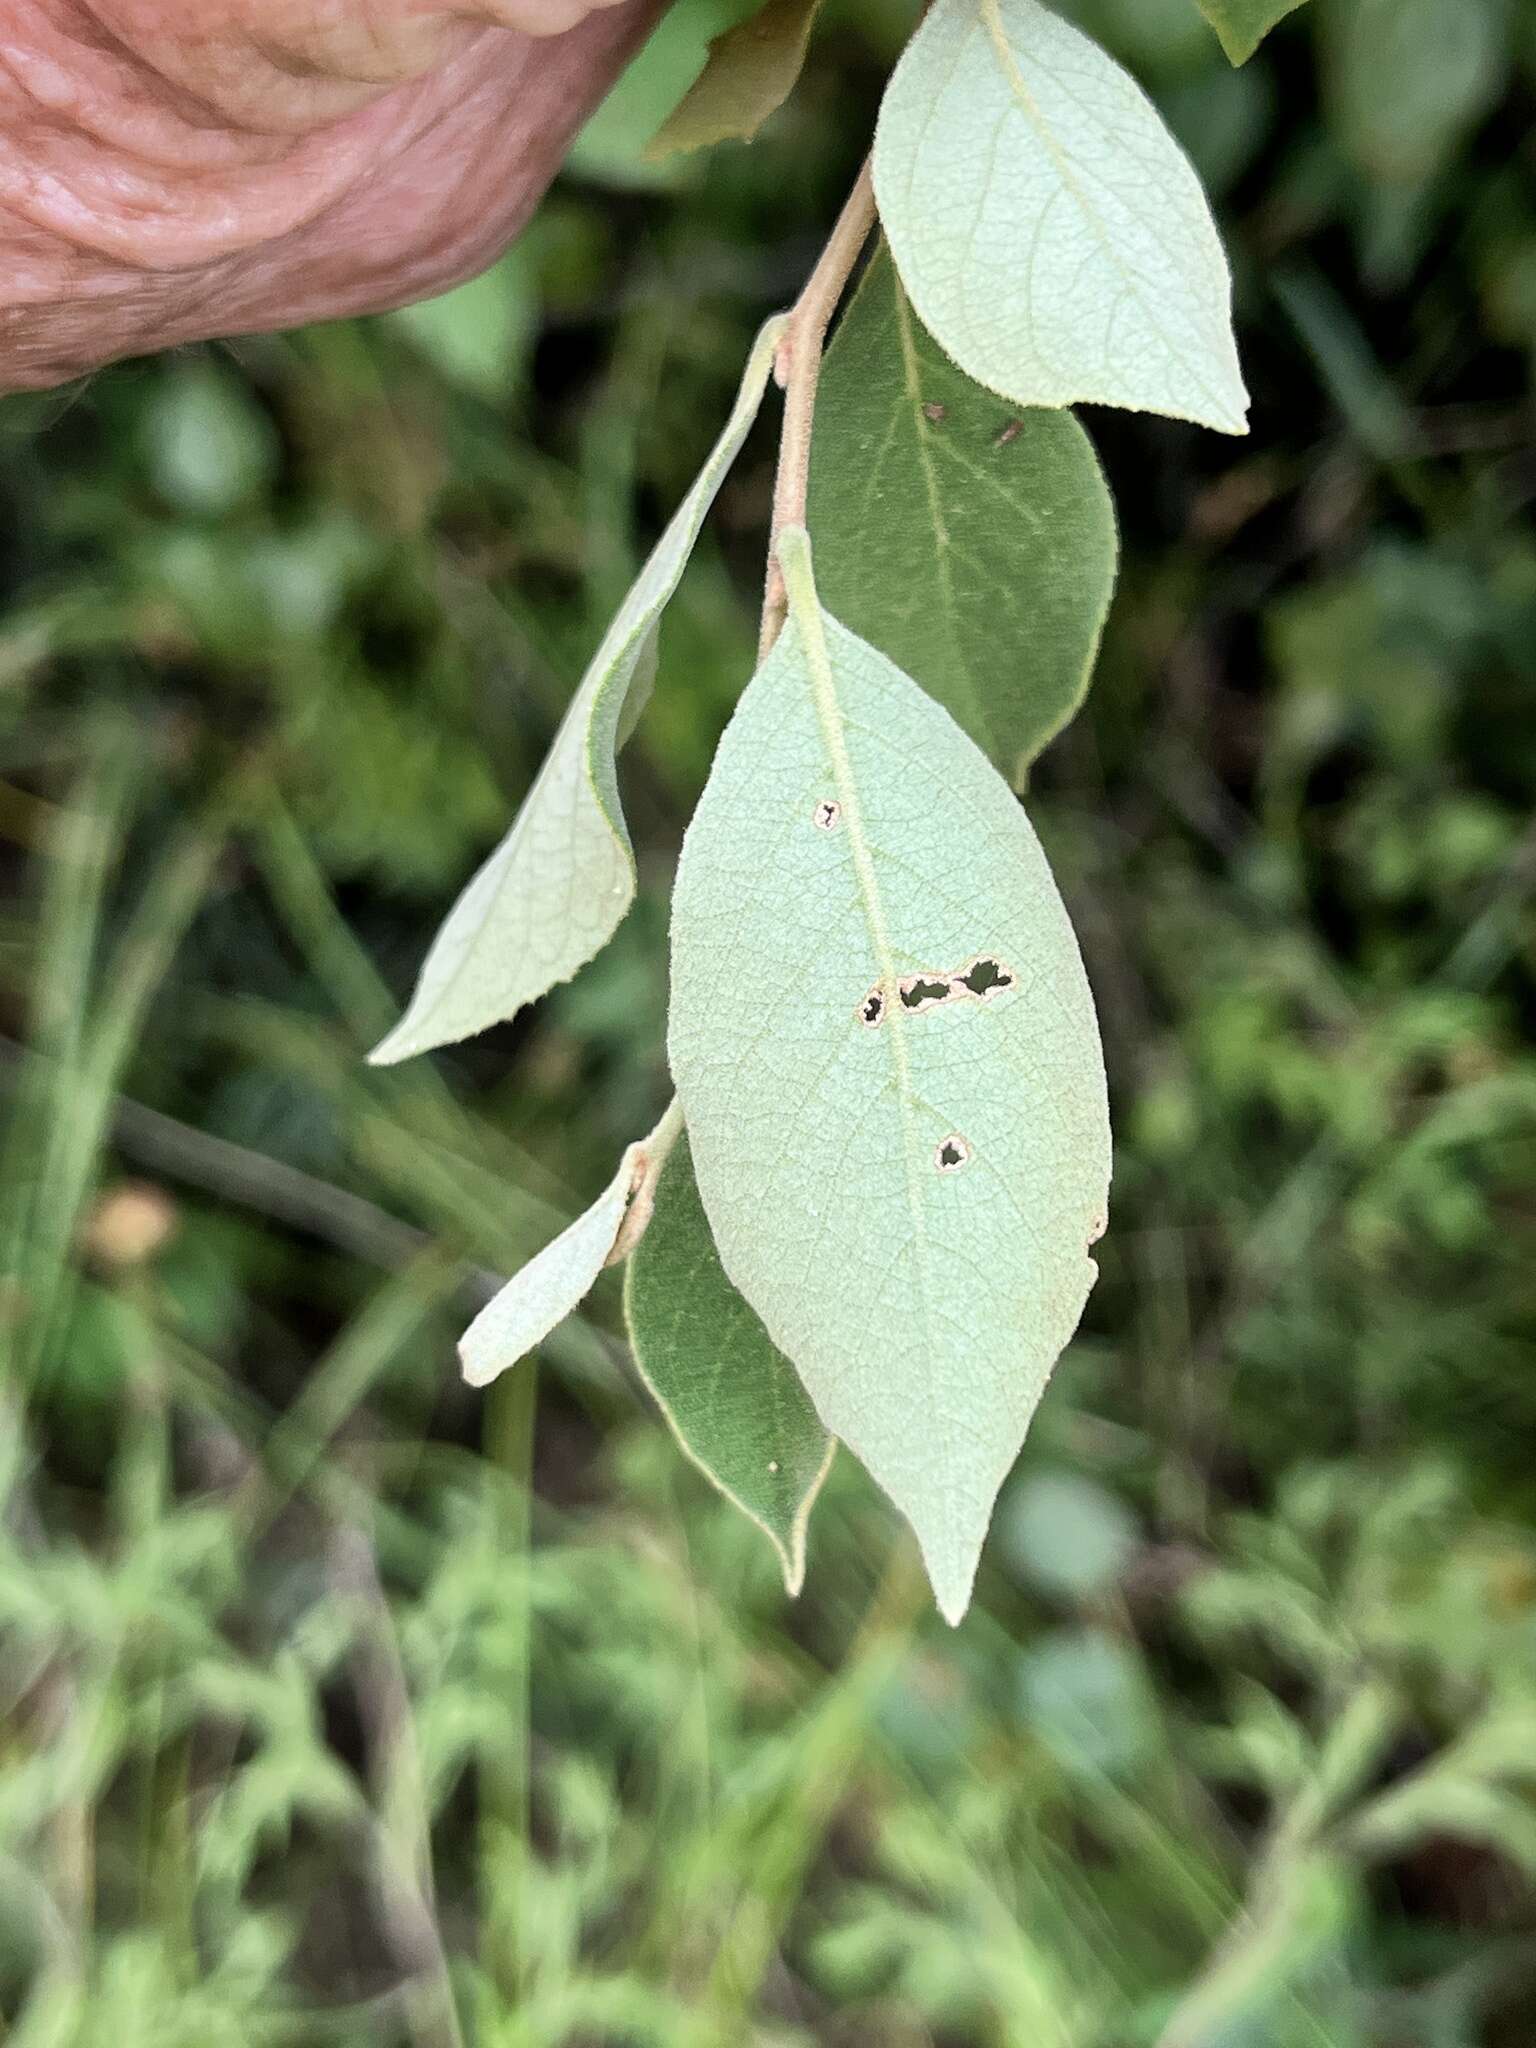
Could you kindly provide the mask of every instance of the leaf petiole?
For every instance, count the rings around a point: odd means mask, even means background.
[[[866,159],[820,257],[791,313],[777,352],[774,371],[786,394],[774,498],[759,652],[760,661],[776,640],[786,617],[787,601],[777,544],[785,528],[805,525],[815,404],[825,339],[829,325],[876,219],[871,159]]]

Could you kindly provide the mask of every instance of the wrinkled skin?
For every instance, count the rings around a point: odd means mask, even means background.
[[[0,390],[47,388],[116,358],[208,336],[245,333],[397,305],[447,288],[492,262],[529,217],[578,126],[650,27],[661,0],[472,0],[446,7],[429,0],[0,0]]]

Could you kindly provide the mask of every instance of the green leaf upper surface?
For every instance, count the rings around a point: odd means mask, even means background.
[[[1006,785],[953,719],[886,658],[820,611],[810,590],[804,535],[789,534],[782,545],[792,620],[740,700],[682,851],[674,906],[670,1048],[702,1198],[725,1269],[800,1374],[825,1425],[862,1460],[915,1527],[942,1612],[956,1621],[965,1609],[994,1498],[1096,1273],[1087,1248],[1104,1227],[1110,1163],[1105,1083],[1093,1005],[1074,936],[1033,830]]]
[[[1242,64],[1252,56],[1269,32],[1286,16],[1303,4],[1303,0],[1197,0],[1198,6],[1215,31],[1226,54],[1233,64]]]
[[[625,1308],[636,1365],[686,1452],[719,1489],[767,1534],[779,1556],[788,1592],[797,1594],[803,1582],[807,1523],[836,1449],[792,1367],[770,1340],[760,1319],[725,1276],[697,1190],[687,1135],[682,1136],[662,1169],[650,1223],[627,1264]]]
[[[649,160],[710,146],[725,140],[750,140],[790,94],[800,74],[821,0],[770,0],[756,13],[711,41],[705,68],[646,149]]]
[[[1088,438],[1069,413],[1032,407],[1017,414],[957,369],[917,321],[884,249],[862,280],[827,356],[818,393],[809,510],[821,594],[828,609],[938,699],[1017,786],[1042,748],[1076,710],[1086,690],[1114,579],[1117,549],[1113,506]]]
[[[1086,400],[1169,414],[1233,433],[1246,432],[1246,398],[1232,334],[1228,266],[1198,179],[1149,101],[1128,74],[1086,37],[1033,0],[936,0],[896,67],[884,97],[873,158],[877,202],[902,280],[924,325],[967,374],[1020,405],[1062,406]]]
[[[764,393],[782,320],[765,326],[754,346],[732,415],[696,479],[618,612],[574,698],[542,768],[510,831],[465,889],[432,943],[406,1014],[370,1056],[382,1065],[467,1037],[503,1021],[574,973],[606,943],[634,900],[635,864],[618,796],[614,753],[635,688],[644,687],[661,614],[679,581],[709,507],[752,423]]]

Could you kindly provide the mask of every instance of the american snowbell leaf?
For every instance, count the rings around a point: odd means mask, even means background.
[[[635,1364],[686,1452],[722,1493],[765,1532],[778,1554],[788,1592],[797,1594],[804,1580],[806,1525],[836,1449],[792,1367],[772,1343],[760,1319],[729,1281],[720,1262],[696,1186],[687,1136],[677,1142],[660,1173],[651,1220],[626,1266],[625,1305]]]
[[[873,173],[879,209],[903,283],[925,327],[968,375],[1020,405],[1060,406],[1090,400],[1185,418],[1231,433],[1246,432],[1246,400],[1231,327],[1230,280],[1224,253],[1197,177],[1138,84],[1093,42],[1033,0],[936,0],[899,61],[884,97],[876,138]]]
[[[712,40],[704,69],[646,149],[646,158],[653,160],[731,140],[751,140],[792,91],[800,75],[821,0],[769,0],[758,12]]]
[[[805,534],[793,528],[780,541],[791,619],[739,702],[683,847],[674,902],[670,1051],[703,1202],[725,1269],[799,1373],[825,1425],[862,1460],[915,1528],[940,1607],[952,1622],[964,1614],[993,1502],[1096,1274],[1088,1248],[1104,1227],[1110,1162],[1106,1090],[1092,1000],[1072,930],[1034,832],[1006,784],[946,711],[887,659],[819,608]]]
[[[955,367],[915,318],[887,252],[879,252],[860,285],[828,352],[818,392],[808,517],[823,602],[845,625],[885,653],[946,708],[1017,787],[1042,748],[1075,712],[1085,695],[1114,579],[1117,549],[1113,508],[1088,437],[1066,411],[1010,408]]]
[[[621,1240],[632,1201],[650,1203],[654,1175],[648,1172],[653,1158],[664,1155],[678,1116],[674,1105],[648,1137],[627,1147],[613,1180],[591,1206],[517,1272],[470,1325],[459,1345],[463,1376],[471,1386],[485,1386],[524,1357],[581,1304],[604,1267],[622,1254]]]
[[[659,618],[680,579],[704,518],[759,409],[783,322],[775,319],[757,337],[733,412],[688,494],[665,531],[607,632],[512,828],[462,893],[429,950],[414,995],[402,1019],[369,1056],[375,1064],[387,1064],[473,1035],[507,1019],[583,966],[610,938],[634,899],[635,863],[618,796],[615,755],[636,690],[646,688]]]
[[[1215,31],[1229,60],[1236,65],[1247,61],[1274,27],[1284,18],[1303,4],[1303,0],[1197,0],[1200,10]]]

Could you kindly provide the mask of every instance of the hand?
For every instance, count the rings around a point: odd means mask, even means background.
[[[176,343],[385,308],[446,289],[492,261],[528,219],[578,126],[649,27],[661,0],[483,0],[479,6],[437,7],[432,0],[10,0],[0,38],[0,389],[46,388],[112,359]]]

